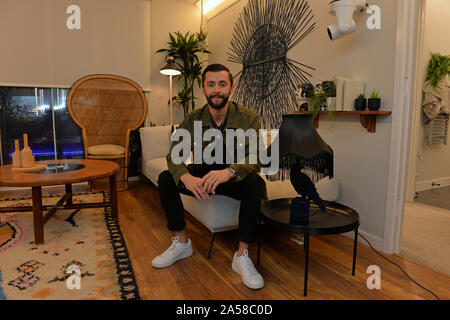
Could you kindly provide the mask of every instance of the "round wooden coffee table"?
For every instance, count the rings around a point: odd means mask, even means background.
[[[37,162],[37,164],[45,164],[47,169],[43,171],[33,172],[22,172],[13,170],[11,165],[0,166],[0,186],[13,187],[31,187],[33,205],[25,207],[8,207],[0,208],[0,213],[9,212],[33,211],[35,243],[40,244],[44,243],[44,226],[57,210],[105,207],[110,207],[112,217],[118,219],[118,210],[117,187],[115,175],[119,170],[118,164],[112,161],[76,159],[78,160],[54,160]],[[77,204],[73,204],[72,199],[72,184],[97,179],[105,177],[109,177],[111,198],[109,202]],[[53,186],[55,185],[65,185],[65,195],[53,206],[42,206],[42,186]],[[44,215],[42,214],[46,211],[49,211]]]

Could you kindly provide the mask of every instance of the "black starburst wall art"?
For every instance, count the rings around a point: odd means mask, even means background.
[[[263,128],[280,128],[282,115],[294,112],[296,107],[295,91],[301,83],[311,83],[307,78],[313,76],[307,71],[316,70],[312,67],[293,60],[287,57],[289,51],[309,35],[315,28],[314,16],[308,2],[304,0],[249,0],[235,25],[230,49],[228,53],[228,61],[242,64],[242,69],[235,77],[239,77],[234,95],[234,100],[259,113]]]

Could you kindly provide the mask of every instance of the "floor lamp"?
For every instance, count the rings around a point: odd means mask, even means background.
[[[168,56],[166,60],[166,65],[160,69],[160,73],[164,75],[168,75],[169,77],[169,93],[170,113],[170,124],[172,127],[173,123],[172,98],[173,93],[172,78],[174,76],[180,75],[181,73],[175,64],[175,60],[173,56]]]

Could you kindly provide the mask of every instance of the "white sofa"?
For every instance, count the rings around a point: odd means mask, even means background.
[[[181,197],[185,210],[187,211],[209,229],[212,233],[208,257],[209,259],[215,233],[236,229],[238,228],[238,218],[240,201],[221,195],[211,195],[211,201],[207,202],[200,201],[194,197],[187,196],[182,194]],[[157,127],[145,127],[140,129],[140,134],[142,149],[142,172],[151,182],[157,186],[158,177],[161,172],[167,169],[166,155],[170,152],[170,146],[171,126],[159,126]],[[265,180],[266,185],[268,200],[290,197],[296,197],[297,195],[289,180],[281,181],[268,181],[263,174],[261,177]],[[337,198],[335,187],[331,193],[328,184],[323,188],[316,184],[319,193],[324,200],[336,200],[330,198]],[[333,183],[336,188],[337,184]]]

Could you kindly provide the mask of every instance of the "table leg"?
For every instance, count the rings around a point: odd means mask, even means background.
[[[262,227],[261,222],[261,218],[259,214],[258,219],[258,242],[257,259],[257,264],[259,267],[260,263],[260,256],[261,238],[262,234],[261,227]]]
[[[304,237],[305,255],[305,264],[304,287],[304,296],[307,296],[307,289],[308,275],[308,271],[309,253],[309,246],[310,236],[309,234],[305,234]]]
[[[65,186],[65,190],[66,194],[70,194],[70,195],[66,202],[68,206],[73,204],[72,193],[72,185],[70,184],[66,184]]]
[[[42,210],[42,194],[41,187],[32,187],[33,214],[35,244],[43,244],[44,242],[44,226]]]
[[[358,233],[358,228],[356,228],[355,231],[354,241],[353,258],[352,274],[354,277],[355,273],[356,261],[357,243]]]
[[[113,218],[117,220],[118,218],[118,205],[117,186],[117,182],[114,174],[109,177],[110,181],[110,193],[112,206],[111,207],[111,214]]]

